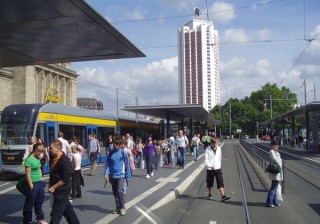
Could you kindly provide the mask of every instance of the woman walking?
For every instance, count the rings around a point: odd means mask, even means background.
[[[268,193],[266,203],[267,207],[271,207],[272,208],[280,205],[276,196],[276,193],[279,182],[283,180],[283,175],[282,162],[280,154],[278,150],[279,150],[279,142],[277,141],[273,141],[272,144],[272,148],[269,153],[268,157],[269,157],[270,164],[275,165],[276,165],[280,168],[280,172],[276,174],[270,173],[272,182],[271,181],[271,186]]]
[[[79,152],[78,145],[74,144],[76,143],[71,143],[70,146],[72,150],[72,165],[73,169],[72,178],[72,191],[70,200],[77,198],[75,197],[80,198],[82,197],[81,190],[81,180],[82,176],[81,167],[81,156]]]
[[[33,223],[32,219],[33,207],[36,215],[37,222],[41,224],[46,224],[42,207],[44,201],[45,195],[45,191],[44,189],[45,185],[42,180],[42,176],[40,158],[42,157],[45,150],[44,145],[36,142],[33,146],[33,149],[30,155],[26,159],[24,164],[25,168],[26,179],[29,186],[30,190],[25,197],[25,201],[23,211],[23,223],[26,224]]]
[[[146,161],[147,169],[147,173],[146,178],[149,179],[151,175],[152,177],[153,175],[153,169],[152,165],[154,156],[156,152],[156,147],[153,141],[152,142],[152,137],[150,136],[145,146],[143,151],[143,155]]]

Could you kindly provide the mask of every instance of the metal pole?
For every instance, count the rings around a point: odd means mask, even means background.
[[[314,85],[314,101],[316,101],[316,93],[315,82]]]
[[[229,106],[229,129],[230,139],[231,137],[231,99],[230,97]]]
[[[270,93],[270,117],[272,120],[273,115],[272,117],[272,96]]]
[[[118,88],[116,88],[116,111],[117,119],[119,117],[118,110]]]
[[[306,80],[304,78],[304,88],[305,102],[305,106],[307,104],[306,93]]]

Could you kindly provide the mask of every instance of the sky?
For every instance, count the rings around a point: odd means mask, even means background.
[[[78,97],[90,97],[103,101],[104,109],[116,114],[117,103],[119,108],[136,105],[155,105],[178,104],[178,67],[177,30],[193,19],[193,10],[196,6],[201,9],[202,14],[200,19],[213,21],[214,27],[219,33],[219,44],[221,92],[221,106],[231,97],[243,99],[259,89],[267,83],[276,83],[280,89],[283,85],[298,95],[298,103],[304,104],[305,100],[309,103],[314,100],[314,92],[316,92],[316,100],[320,101],[320,0],[227,0],[223,1],[199,0],[85,0],[89,5],[108,21],[131,42],[147,56],[147,57],[71,63],[72,69],[79,73],[78,84]],[[135,116],[126,112],[118,111],[122,115]],[[304,92],[303,79],[306,84],[306,98]],[[118,103],[116,91],[118,87]]]

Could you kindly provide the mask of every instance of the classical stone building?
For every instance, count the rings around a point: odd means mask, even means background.
[[[77,107],[77,80],[78,74],[74,71],[70,69],[71,67],[70,63],[58,63],[60,64],[39,65],[4,68],[0,68],[0,113],[6,105],[15,104],[46,103],[55,101],[62,104]]]

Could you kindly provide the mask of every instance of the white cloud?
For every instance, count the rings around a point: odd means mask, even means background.
[[[319,40],[320,26],[320,25],[317,25],[315,29],[310,33],[312,39],[313,38],[315,38],[318,34],[318,38]]]
[[[195,7],[194,3],[195,4],[194,0],[158,0],[159,3],[166,6],[173,8],[179,11],[181,10],[190,8],[190,6],[191,6]]]
[[[266,77],[271,76],[272,78],[272,70],[271,72],[268,60],[264,59],[258,61],[254,64],[249,66],[248,69],[249,69],[248,73],[257,76],[262,77]]]
[[[248,38],[246,33],[244,29],[229,29],[224,31],[224,36],[223,36],[221,41],[224,42],[244,42],[248,41]]]
[[[258,39],[264,41],[262,40],[266,40],[270,39],[270,38],[272,34],[271,30],[267,29],[261,29],[263,30],[259,30],[258,33]]]
[[[145,16],[148,12],[148,10],[141,7],[137,7],[139,8],[132,11],[127,12],[129,11],[127,11],[123,13],[125,18],[129,20],[141,20],[145,18]]]
[[[212,15],[214,23],[228,24],[226,23],[228,23],[236,17],[233,4],[227,3],[223,1],[220,1],[216,2],[211,6],[209,10],[210,16]]]
[[[79,71],[80,76],[78,84],[78,96],[83,97],[94,97],[101,101],[106,105],[110,105],[115,108],[115,98],[116,88],[119,88],[119,100],[121,109],[125,104],[130,105],[134,105],[136,96],[139,98],[140,104],[174,104],[178,103],[178,80],[177,74],[178,64],[177,56],[159,61],[152,62],[143,67],[139,67],[128,70],[120,69],[117,71],[110,74],[102,68],[91,68],[87,67]],[[97,85],[90,84],[92,83]]]

